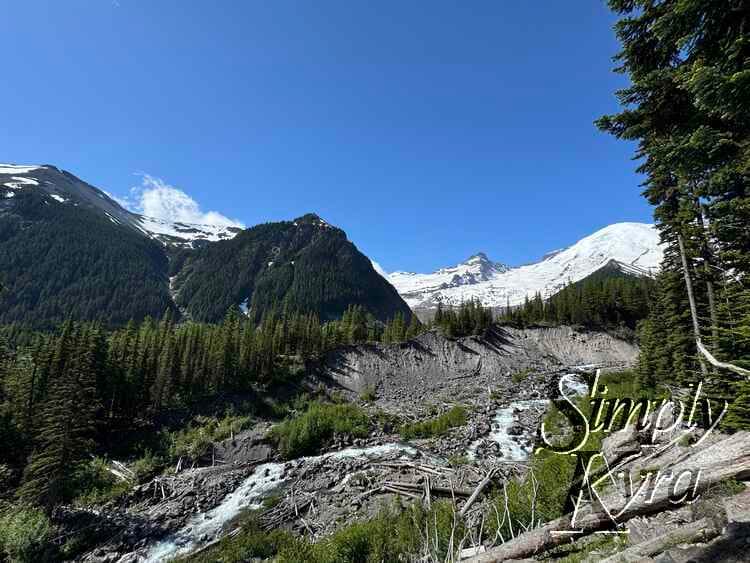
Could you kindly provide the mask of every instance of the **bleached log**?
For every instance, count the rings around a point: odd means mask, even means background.
[[[494,476],[496,471],[493,468],[486,476],[477,486],[460,511],[458,516],[463,517],[482,492],[491,481]]]
[[[698,350],[706,359],[709,363],[715,367],[729,370],[741,375],[750,377],[750,370],[745,369],[735,365],[717,360],[705,347],[699,339],[697,345]]]
[[[440,494],[448,496],[453,496],[451,495],[470,497],[473,492],[472,490],[464,489],[454,489],[447,487],[431,486],[430,491],[435,494]],[[397,487],[418,493],[423,492],[424,489],[423,485],[397,481],[386,481],[382,485]]]
[[[680,526],[671,531],[654,538],[633,546],[621,552],[604,559],[601,563],[625,563],[642,560],[647,557],[652,557],[665,551],[673,546],[685,543],[705,543],[721,534],[723,523],[710,518],[704,518],[697,521]]]
[[[539,528],[527,532],[470,560],[477,563],[492,563],[533,556],[570,541],[571,537],[578,538],[612,526],[613,522],[607,512],[588,505],[580,508],[574,524],[572,514],[568,514],[550,522]],[[687,457],[662,468],[663,471],[671,471],[674,476],[690,471],[699,476],[694,485],[694,491],[697,495],[723,480],[747,474],[750,470],[750,432],[740,432],[702,449]],[[617,490],[607,490],[601,494],[602,504],[607,507],[610,513],[617,515],[617,523],[623,523],[634,517],[662,511],[673,506],[668,485],[648,487],[629,498]],[[573,536],[558,532],[576,529],[579,533]]]
[[[696,343],[700,343],[701,337],[700,327],[698,317],[697,310],[686,252],[682,234],[678,232],[677,235],[680,254],[690,309],[694,335]],[[708,375],[708,371],[704,360],[699,356],[699,362],[704,380]]]

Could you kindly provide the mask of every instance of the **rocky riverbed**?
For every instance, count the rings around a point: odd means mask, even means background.
[[[261,518],[267,528],[281,527],[319,539],[349,521],[374,515],[385,504],[429,495],[466,499],[492,468],[499,479],[523,472],[549,399],[556,395],[558,378],[581,365],[627,366],[636,355],[635,346],[602,333],[580,333],[570,329],[509,329],[492,333],[486,338],[447,339],[431,331],[404,345],[351,347],[329,355],[308,378],[311,387],[323,384],[357,402],[374,414],[389,413],[404,421],[424,420],[460,403],[466,407],[468,422],[436,438],[401,443],[398,435],[380,431],[362,440],[339,435],[326,453],[283,462],[265,438],[270,424],[260,421],[256,427],[215,445],[216,458],[223,462],[213,467],[179,468],[135,488],[121,502],[88,512],[94,526],[101,525],[101,536],[109,538],[83,558],[87,561],[159,561],[198,550],[231,533],[243,511],[265,508]],[[366,403],[358,396],[367,389],[375,391]]]

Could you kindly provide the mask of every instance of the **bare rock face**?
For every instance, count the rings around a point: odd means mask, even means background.
[[[274,452],[266,437],[268,429],[267,425],[259,424],[256,427],[236,435],[216,444],[215,447],[215,453],[216,457],[226,463],[235,464],[249,464],[262,463],[270,460]]]
[[[327,354],[317,376],[353,395],[372,388],[385,403],[384,408],[407,408],[416,402],[454,402],[464,396],[475,396],[478,392],[510,390],[515,397],[524,396],[534,397],[534,392],[542,392],[527,381],[523,373],[556,373],[576,365],[592,365],[626,367],[634,364],[637,354],[637,346],[602,332],[580,332],[569,327],[524,329],[495,328],[484,337],[446,338],[436,331],[429,331],[408,342],[390,345],[368,345],[343,348]]]

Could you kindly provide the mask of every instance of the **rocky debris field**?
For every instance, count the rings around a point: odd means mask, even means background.
[[[371,389],[376,394],[378,406],[388,412],[422,417],[429,405],[467,401],[492,394],[510,400],[549,397],[549,386],[556,384],[556,375],[575,366],[591,365],[602,366],[631,366],[637,357],[637,346],[602,332],[581,332],[568,327],[525,329],[495,327],[486,337],[469,337],[455,340],[446,338],[436,331],[429,331],[405,343],[394,345],[370,345],[346,347],[330,353],[316,372],[315,378],[355,398]]]
[[[627,367],[634,359],[638,350],[631,344],[602,333],[586,333],[567,328],[495,330],[485,338],[448,339],[432,331],[404,344],[349,347],[328,356],[309,376],[307,386],[327,388],[361,404],[375,417],[384,414],[402,422],[427,421],[459,403],[466,408],[467,422],[435,437],[403,443],[395,428],[385,433],[382,427],[366,438],[336,437],[327,452],[284,462],[266,438],[270,424],[261,421],[252,429],[213,445],[212,467],[180,466],[134,489],[117,502],[91,511],[70,511],[71,521],[86,512],[89,524],[104,541],[82,559],[89,561],[159,561],[205,548],[232,531],[247,509],[263,509],[261,518],[267,528],[281,527],[316,538],[325,537],[344,523],[372,516],[383,504],[444,497],[455,498],[460,511],[490,473],[495,483],[526,470],[526,460],[536,439],[540,419],[557,390],[558,377],[586,365]],[[466,517],[482,512],[482,491],[473,498]],[[367,402],[360,396],[371,389]]]

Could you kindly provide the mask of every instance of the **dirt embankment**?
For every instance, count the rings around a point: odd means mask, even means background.
[[[600,332],[581,332],[569,327],[527,329],[495,328],[487,336],[449,339],[434,331],[429,331],[410,341],[399,345],[370,345],[346,347],[329,353],[317,371],[316,377],[321,381],[339,387],[346,395],[355,396],[369,390],[376,392],[381,407],[395,412],[412,411],[416,405],[427,403],[453,402],[491,391],[501,394],[507,393],[517,398],[538,397],[540,390],[533,385],[524,385],[526,373],[554,375],[576,366],[594,364],[609,367],[627,367],[635,362],[638,350],[634,344]]]

